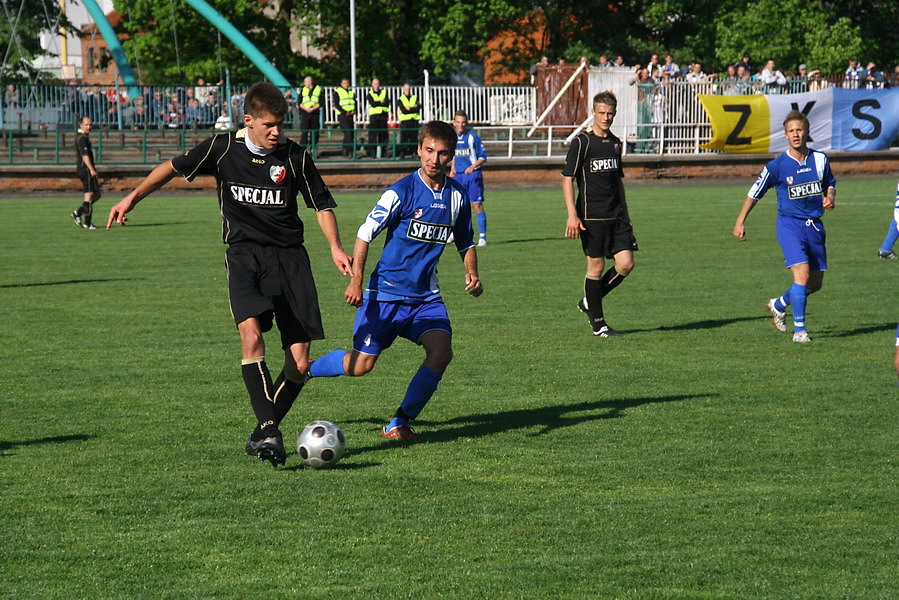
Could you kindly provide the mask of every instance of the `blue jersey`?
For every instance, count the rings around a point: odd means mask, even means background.
[[[454,167],[457,172],[462,173],[480,159],[486,160],[487,156],[482,142],[479,136],[471,130],[467,130],[461,134],[458,134],[455,152]]]
[[[829,160],[823,153],[810,149],[804,160],[798,161],[786,152],[769,162],[749,191],[748,196],[757,200],[763,197],[772,186],[776,188],[778,203],[778,216],[808,219],[820,218],[823,213],[823,200],[828,188],[835,188],[836,181],[831,171]]]
[[[381,232],[386,231],[386,239],[381,257],[372,273],[364,297],[381,301],[422,302],[440,298],[436,267],[451,234],[460,253],[474,246],[470,204],[464,191],[458,183],[446,176],[442,189],[434,190],[422,178],[418,169],[389,187],[383,194],[358,231],[357,238],[370,243]]]

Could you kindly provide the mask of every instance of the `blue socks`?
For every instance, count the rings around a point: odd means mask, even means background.
[[[880,249],[885,252],[890,252],[899,237],[899,225],[895,221],[891,221],[887,234]]]
[[[794,283],[788,292],[791,298],[794,326],[795,331],[802,331],[806,330],[805,323],[807,299],[807,286]]]
[[[408,419],[395,416],[388,427],[388,429],[395,427],[394,421],[406,421],[395,425],[405,425],[409,420],[417,417],[432,396],[442,378],[439,374],[422,365],[410,381],[404,398],[400,406],[400,411],[406,415]]]
[[[477,213],[476,218],[479,235],[482,239],[486,237],[487,225],[487,218],[485,212]]]
[[[347,352],[342,350],[334,350],[314,361],[309,370],[309,374],[313,377],[333,377],[345,375],[343,364],[343,360]]]

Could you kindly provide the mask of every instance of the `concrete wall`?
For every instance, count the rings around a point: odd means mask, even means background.
[[[722,179],[750,185],[772,155],[707,155],[692,156],[653,156],[631,155],[624,158],[626,176],[632,180],[698,179]],[[366,161],[350,163],[332,163],[322,161],[319,168],[327,184],[334,189],[382,189],[418,167],[414,161],[397,163]],[[490,159],[484,170],[485,184],[509,187],[555,186],[559,184],[563,159],[547,158],[513,159]],[[61,167],[53,165],[0,166],[0,193],[57,192],[80,192],[80,183],[75,176],[73,167]],[[899,149],[868,153],[830,152],[832,167],[836,177],[869,175],[899,176]],[[147,166],[100,166],[101,185],[107,193],[128,193],[152,170]],[[214,190],[214,180],[203,176],[191,184],[180,178],[174,179],[166,186],[166,190]]]

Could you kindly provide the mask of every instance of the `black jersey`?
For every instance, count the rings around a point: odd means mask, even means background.
[[[621,195],[621,179],[624,175],[622,163],[622,145],[620,139],[610,132],[607,138],[598,136],[591,131],[579,133],[572,141],[567,154],[565,165],[562,171],[563,176],[575,178],[578,188],[575,206],[579,217],[583,220],[614,219],[623,216],[623,205]]]
[[[173,167],[189,181],[202,174],[215,176],[217,183],[220,209],[223,220],[223,241],[227,244],[253,242],[266,246],[294,247],[303,243],[304,225],[298,214],[297,195],[302,194],[307,207],[317,210],[331,209],[337,205],[308,153],[302,146],[288,139],[278,145],[274,151],[265,156],[254,155],[245,145],[246,128],[235,132],[219,133],[205,140],[186,153],[172,160]]]
[[[88,171],[87,167],[83,159],[84,155],[90,157],[91,164],[94,164],[94,158],[92,150],[92,145],[88,134],[84,133],[79,129],[75,142],[77,158],[76,159],[76,170]]]

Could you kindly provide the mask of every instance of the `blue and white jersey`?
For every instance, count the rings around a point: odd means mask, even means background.
[[[449,177],[445,177],[443,188],[434,191],[422,178],[417,170],[389,187],[382,195],[357,232],[358,238],[369,243],[383,231],[387,232],[382,255],[371,275],[364,297],[379,301],[422,302],[440,298],[437,276],[437,264],[452,233],[456,248],[461,253],[474,246],[470,204],[462,187]]]
[[[836,180],[832,174],[829,161],[825,154],[811,149],[808,154],[801,162],[785,152],[768,163],[747,195],[757,200],[763,197],[772,186],[776,188],[778,201],[778,215],[803,219],[821,218],[823,211],[823,200],[828,188],[836,187]]]
[[[454,167],[457,172],[462,173],[473,164],[480,159],[486,160],[487,156],[482,142],[479,136],[474,132],[469,129],[464,132],[457,135],[457,143],[455,151]]]

